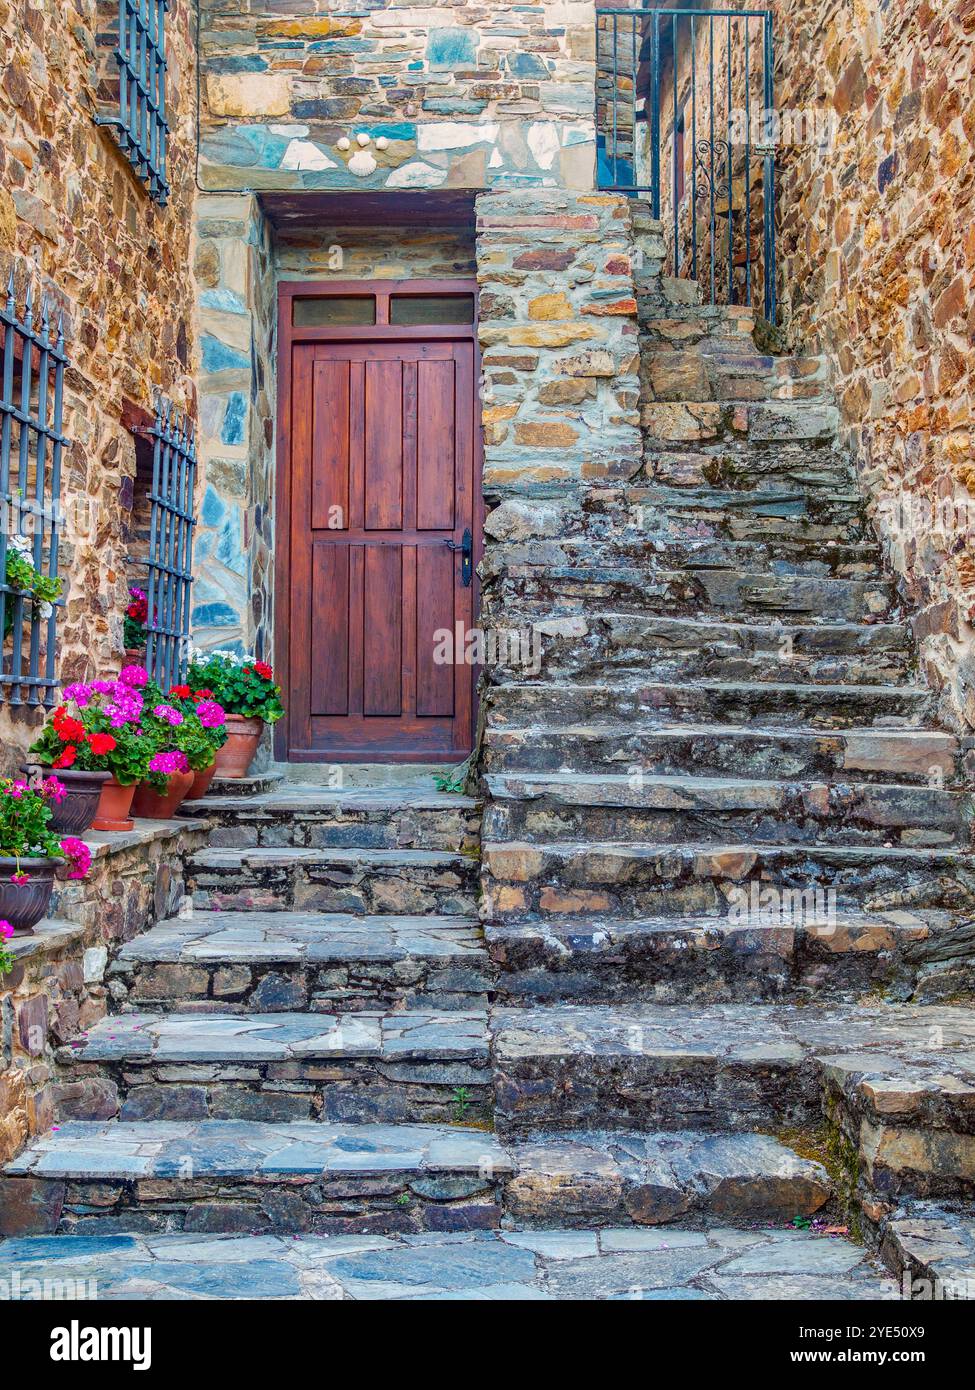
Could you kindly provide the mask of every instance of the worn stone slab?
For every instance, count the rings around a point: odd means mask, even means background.
[[[709,1300],[727,1297],[867,1300],[896,1296],[897,1286],[858,1248],[841,1239],[796,1232],[806,1263],[846,1264],[849,1273],[786,1277],[771,1268],[778,1263],[779,1231],[740,1233],[770,1255],[767,1269],[757,1257],[753,1273],[731,1276],[723,1271],[738,1255],[726,1232],[694,1234],[692,1242],[682,1243],[680,1232],[672,1232],[672,1244],[620,1251],[613,1232],[571,1233],[576,1243],[567,1245],[564,1233],[533,1233],[528,1243],[510,1233],[428,1234],[281,1237],[249,1235],[136,1234],[94,1237],[42,1237],[0,1241],[0,1280],[36,1281],[75,1280],[80,1297],[149,1300],[195,1297],[393,1301],[551,1299],[583,1300],[662,1298]]]

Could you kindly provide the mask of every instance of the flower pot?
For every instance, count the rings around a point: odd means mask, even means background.
[[[264,721],[259,717],[246,718],[236,714],[226,714],[227,738],[225,744],[216,752],[215,767],[216,775],[227,778],[243,778],[247,776],[262,734]]]
[[[131,648],[124,648],[124,654],[123,667],[129,665],[136,665],[140,666],[144,664],[145,654],[145,647],[133,649]]]
[[[15,858],[3,856],[0,860],[0,918],[8,921],[16,933],[29,933],[47,913],[53,890],[55,873],[62,861],[51,858]],[[11,875],[19,871],[30,875],[26,883],[18,884],[11,881]]]
[[[207,768],[195,772],[190,789],[187,793],[185,799],[193,801],[203,798],[207,793],[216,772],[216,762],[214,761]]]
[[[134,823],[129,814],[135,790],[135,784],[121,785],[113,776],[103,784],[95,818],[92,825],[93,830],[107,832],[120,832],[131,831],[134,827]]]
[[[53,775],[65,786],[67,794],[59,804],[51,798],[49,805],[51,812],[49,826],[50,830],[72,835],[81,835],[90,828],[98,810],[102,787],[110,779],[110,774],[102,771],[62,770],[36,764],[24,765],[22,770],[30,777],[39,771],[45,778]]]
[[[165,793],[159,794],[148,780],[138,783],[132,805],[133,814],[139,818],[170,819],[185,797],[194,779],[194,774],[188,771],[184,773],[173,773],[167,779],[167,787]]]

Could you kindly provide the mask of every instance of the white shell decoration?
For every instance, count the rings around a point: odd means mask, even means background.
[[[337,142],[337,148],[341,151],[346,151],[350,148],[351,143],[348,137],[342,136]]]
[[[384,150],[388,148],[389,144],[388,138],[384,136],[379,136],[376,141],[376,148],[380,150]]]
[[[349,161],[347,166],[348,170],[357,177],[364,178],[372,174],[377,169],[377,162],[370,152],[363,150],[358,150]]]
[[[370,144],[371,138],[367,133],[361,132],[356,135],[357,142],[360,147],[364,148]]]

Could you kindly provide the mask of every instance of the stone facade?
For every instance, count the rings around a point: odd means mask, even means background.
[[[972,232],[975,83],[975,18],[970,5],[935,7],[906,0],[841,7],[818,0],[778,0],[774,9],[778,48],[777,101],[780,108],[822,109],[834,116],[834,138],[825,150],[801,145],[781,150],[779,284],[784,316],[793,338],[831,355],[846,438],[856,451],[873,518],[913,607],[926,676],[942,689],[944,712],[967,728],[975,722],[975,668],[972,657],[975,569],[971,548],[973,495],[971,314],[975,244]]]
[[[122,618],[126,597],[126,523],[136,470],[134,438],[122,421],[126,402],[149,411],[157,387],[181,409],[195,411],[193,295],[189,274],[194,182],[194,70],[190,6],[178,3],[171,12],[168,31],[171,198],[164,209],[151,200],[109,131],[96,125],[94,117],[104,109],[102,11],[93,0],[0,5],[0,30],[6,63],[0,90],[0,281],[14,271],[17,302],[22,307],[29,280],[64,312],[69,370],[66,375],[65,432],[71,442],[63,466],[62,503],[66,513],[60,567],[67,584],[60,624],[58,673],[65,680],[102,673],[121,657]],[[8,768],[32,737],[34,715],[15,720],[8,708],[0,711],[0,739]]]
[[[223,0],[203,0],[201,179],[207,188],[407,190],[541,184],[586,189],[592,187],[595,145],[593,69],[595,6],[570,0],[531,6],[458,2],[448,6],[404,4],[396,0],[357,0],[339,9],[323,0],[297,6],[287,0],[258,0],[246,7]]]

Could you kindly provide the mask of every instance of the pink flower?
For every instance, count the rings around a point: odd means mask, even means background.
[[[45,797],[53,802],[57,805],[61,805],[67,794],[67,789],[61,781],[56,777],[52,775],[44,780],[42,789]]]
[[[7,919],[0,919],[0,939],[6,940],[10,940],[14,933],[14,929]]]
[[[90,703],[94,687],[88,684],[79,682],[67,685],[63,692],[64,700],[69,701],[74,701],[77,706],[83,709]]]
[[[11,882],[20,886],[30,881],[30,875],[24,871],[20,870],[10,875]]]
[[[144,687],[147,683],[149,678],[148,673],[144,667],[133,665],[128,665],[121,670],[119,679],[125,685],[138,688]]]
[[[179,749],[155,754],[149,764],[150,771],[163,773],[167,776],[188,771],[189,765],[186,754]]]
[[[196,706],[196,712],[199,719],[204,728],[213,728],[226,723],[225,710],[214,700],[204,700]]]
[[[6,789],[8,796],[14,799],[21,799],[29,784],[23,779],[18,779],[9,785]]]
[[[91,865],[91,850],[85,842],[75,837],[67,837],[60,841],[60,847],[66,858],[71,865],[71,870],[66,876],[70,879],[82,879],[86,877]]]
[[[173,707],[167,704],[159,704],[153,708],[154,715],[164,720],[174,727],[181,725],[183,722],[183,715]]]

